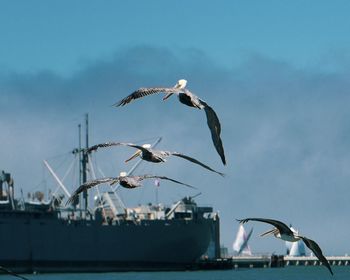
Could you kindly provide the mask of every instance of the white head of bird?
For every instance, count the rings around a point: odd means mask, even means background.
[[[185,88],[187,84],[187,80],[183,79],[180,79],[174,87],[176,88],[183,89]]]
[[[121,172],[120,172],[119,176],[122,177],[126,177],[127,176],[127,172],[123,171]]]
[[[152,147],[152,145],[150,144],[143,144],[142,147],[148,149]]]

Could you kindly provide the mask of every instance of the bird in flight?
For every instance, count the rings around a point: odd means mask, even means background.
[[[68,200],[66,204],[70,203],[82,192],[88,189],[103,183],[108,183],[111,185],[118,183],[124,188],[133,189],[142,186],[141,181],[145,179],[161,179],[171,181],[175,183],[183,185],[190,188],[196,189],[195,187],[167,177],[166,176],[150,175],[128,176],[126,172],[120,172],[120,176],[116,177],[110,177],[93,180],[85,183],[78,187],[71,196]]]
[[[176,94],[180,102],[188,106],[200,109],[204,109],[207,119],[207,123],[210,130],[213,143],[224,165],[226,165],[226,161],[222,141],[220,136],[221,132],[221,127],[219,119],[215,112],[205,101],[201,99],[186,88],[187,80],[181,78],[174,87],[162,87],[140,88],[118,102],[113,105],[116,106],[123,106],[137,99],[153,94],[163,93],[164,95],[163,100],[168,99],[171,95]]]
[[[152,149],[150,144],[137,145],[132,143],[110,142],[105,142],[107,143],[98,144],[91,147],[87,149],[88,153],[95,151],[100,148],[104,148],[114,146],[120,146],[120,145],[132,147],[138,150],[128,159],[124,162],[127,162],[139,156],[143,160],[155,163],[166,162],[166,157],[174,156],[182,158],[199,165],[206,169],[216,173],[224,177],[224,174],[215,170],[199,161],[194,158],[188,156],[177,152],[173,152],[160,150]]]
[[[322,263],[323,265],[327,267],[331,274],[333,275],[333,272],[328,261],[324,256],[321,249],[318,244],[314,241],[298,234],[297,232],[291,230],[287,225],[280,221],[271,219],[259,218],[245,218],[247,219],[236,220],[243,224],[249,221],[256,221],[270,224],[274,226],[274,228],[260,235],[264,236],[272,234],[277,238],[287,241],[292,242],[296,242],[302,239],[305,244],[315,255]]]

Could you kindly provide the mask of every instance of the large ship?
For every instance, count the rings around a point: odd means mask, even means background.
[[[219,256],[220,249],[219,232],[219,217],[211,207],[201,207],[196,204],[193,197],[185,197],[169,206],[164,206],[160,204],[150,204],[129,208],[123,207],[115,192],[109,191],[103,193],[96,199],[93,207],[88,206],[86,193],[80,202],[66,206],[60,195],[52,194],[49,201],[44,201],[40,192],[36,193],[35,199],[25,200],[23,196],[17,200],[14,196],[14,183],[10,174],[3,171],[0,175],[0,265],[17,272],[40,272],[127,271],[154,270],[178,270],[189,269],[195,265],[200,258],[215,258]],[[86,165],[88,161],[88,155],[83,152],[81,159],[83,170],[82,182],[86,181]],[[78,149],[74,152],[81,152],[85,149]]]

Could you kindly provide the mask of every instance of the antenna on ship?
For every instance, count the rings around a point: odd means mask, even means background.
[[[85,114],[85,131],[86,147],[84,150],[82,147],[82,125],[80,124],[78,125],[79,135],[79,145],[78,149],[73,149],[73,154],[74,154],[78,153],[79,157],[79,181],[80,185],[84,184],[87,180],[87,174],[88,170],[87,166],[88,164],[89,158],[87,150],[89,146],[89,139],[88,127],[89,125],[88,114]],[[83,208],[85,213],[87,212],[88,206],[88,193],[86,189],[83,193],[83,197],[73,203],[74,207],[78,204],[84,204]]]
[[[86,149],[82,149],[81,146],[81,125],[79,125],[79,151],[82,151],[79,153],[79,157],[81,164],[81,170],[80,175],[81,173],[80,183],[83,184],[87,182],[87,166],[89,162],[89,156],[87,150],[89,147],[89,114],[85,114],[85,145]],[[88,206],[88,193],[86,189],[83,193],[84,209],[85,213],[86,213]]]
[[[83,149],[82,152],[82,184],[86,183],[87,181],[87,170],[88,158],[88,154],[87,150],[89,147],[89,141],[88,136],[89,138],[88,131],[89,125],[88,114],[86,114],[85,117],[86,138],[86,149]],[[86,214],[86,212],[88,207],[88,193],[86,189],[83,193],[84,206],[84,210]]]

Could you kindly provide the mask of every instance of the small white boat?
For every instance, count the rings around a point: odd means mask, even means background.
[[[253,229],[252,228],[248,234],[247,234],[242,224],[240,224],[239,227],[236,237],[236,238],[233,244],[233,248],[234,252],[238,255],[242,255],[251,256],[252,254],[251,250],[248,244],[248,242],[250,238],[253,231]]]

